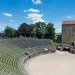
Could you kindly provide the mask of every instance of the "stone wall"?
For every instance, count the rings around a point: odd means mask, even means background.
[[[70,44],[74,42],[75,40],[75,24],[71,24],[69,25],[62,25],[62,44]]]
[[[19,60],[18,65],[19,70],[24,74],[22,75],[30,75],[25,71],[24,67],[24,64],[27,63],[28,60],[39,55],[48,54],[49,53],[53,53],[57,51],[54,49],[51,50],[49,50],[45,51],[45,50],[40,52],[36,52],[30,55],[26,56],[24,56]]]
[[[75,49],[71,49],[70,52],[71,53],[75,54]]]

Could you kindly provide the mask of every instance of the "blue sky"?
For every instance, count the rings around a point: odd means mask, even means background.
[[[28,23],[29,24],[34,23],[39,21],[47,23],[51,22],[54,23],[54,26],[56,30],[56,34],[57,33],[61,32],[62,22],[64,20],[75,20],[75,0],[0,0],[0,31],[3,31],[6,26],[8,25],[16,29],[24,22]]]

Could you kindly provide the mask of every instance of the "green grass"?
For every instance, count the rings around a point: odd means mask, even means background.
[[[0,38],[0,40],[6,40],[4,38]]]
[[[54,40],[51,40],[51,41],[54,47],[55,46],[61,46],[63,44],[59,43],[56,43],[52,41]]]
[[[0,41],[0,75],[21,75],[23,74],[19,71],[18,67],[18,63],[19,59],[23,56],[25,51],[14,45],[9,42],[5,41]]]

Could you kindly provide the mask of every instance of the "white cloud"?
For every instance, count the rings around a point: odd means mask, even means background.
[[[26,11],[33,12],[41,12],[39,10],[31,8],[32,9],[24,10],[25,13]]]
[[[3,13],[3,15],[10,17],[13,17],[12,14],[7,13]]]
[[[68,15],[65,17],[69,18],[73,18],[74,17]]]
[[[10,20],[8,21],[13,22],[15,20]]]
[[[61,33],[62,29],[61,31],[61,28],[57,28],[59,29],[56,29],[56,33]]]
[[[43,2],[40,0],[33,0],[31,1],[35,4],[41,4]]]
[[[75,15],[68,15],[66,16],[69,20],[69,18],[74,18],[75,16]]]
[[[27,11],[34,12],[41,12],[39,10],[31,8],[32,9],[30,9]]]
[[[24,10],[25,13],[27,10]]]
[[[38,21],[42,22],[44,22],[46,21],[42,19],[43,15],[43,14],[31,13],[29,13],[27,18],[32,19],[33,23],[40,22]]]

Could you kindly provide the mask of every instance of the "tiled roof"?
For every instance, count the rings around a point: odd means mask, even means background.
[[[69,24],[67,25],[71,24],[75,24],[75,20],[71,20],[69,21],[62,21],[62,25],[66,25]]]

